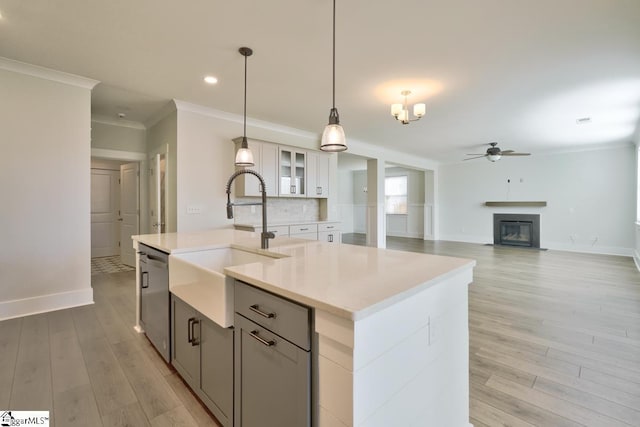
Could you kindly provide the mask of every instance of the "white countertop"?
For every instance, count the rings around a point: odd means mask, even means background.
[[[254,263],[225,268],[225,274],[258,287],[312,307],[324,310],[345,318],[358,320],[409,297],[462,271],[473,268],[474,260],[340,244],[280,237],[270,241],[269,255],[284,257],[268,263]],[[169,253],[188,252],[227,247],[232,247],[258,253],[264,252],[259,247],[259,234],[238,230],[224,229],[190,233],[171,233],[134,236],[135,240]]]

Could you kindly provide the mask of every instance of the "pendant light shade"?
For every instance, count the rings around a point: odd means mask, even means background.
[[[238,52],[245,57],[244,77],[244,97],[243,130],[243,136],[241,146],[236,153],[235,166],[242,167],[251,167],[255,165],[253,155],[248,146],[248,141],[246,135],[246,126],[247,84],[247,57],[252,55],[253,51],[247,47],[241,47]]]
[[[336,0],[333,0],[333,53],[332,57],[333,61],[333,89],[332,93],[333,99],[332,107],[330,111],[329,122],[325,128],[322,137],[320,149],[323,151],[338,152],[347,150],[345,133],[339,122],[339,115],[335,105],[335,32]]]
[[[241,145],[236,154],[235,161],[235,166],[246,167],[250,167],[255,165],[253,155],[251,151],[248,147],[248,143],[246,137],[243,138]]]

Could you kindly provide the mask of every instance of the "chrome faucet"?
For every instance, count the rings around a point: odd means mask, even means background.
[[[269,239],[275,238],[275,233],[267,231],[267,205],[266,186],[263,177],[256,171],[249,169],[240,169],[230,176],[226,185],[227,201],[227,219],[233,219],[233,206],[243,206],[262,205],[262,221],[261,244],[261,249],[268,249],[269,245]],[[231,189],[231,184],[236,178],[243,174],[250,174],[256,176],[260,182],[262,198],[262,202],[236,203],[232,203],[230,199]]]

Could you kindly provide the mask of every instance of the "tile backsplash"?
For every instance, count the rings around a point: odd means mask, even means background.
[[[311,221],[318,221],[320,216],[319,199],[293,198],[269,198],[267,201],[267,212],[269,224],[304,222]],[[262,206],[253,206],[255,212],[252,213],[251,206],[238,206],[234,207],[234,216],[236,224],[260,224],[262,219]],[[260,202],[260,198],[242,198],[237,202]]]

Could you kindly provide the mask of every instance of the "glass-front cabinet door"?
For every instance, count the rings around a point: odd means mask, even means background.
[[[302,197],[306,196],[305,174],[306,166],[306,153],[280,147],[279,152],[279,196],[297,196]]]

